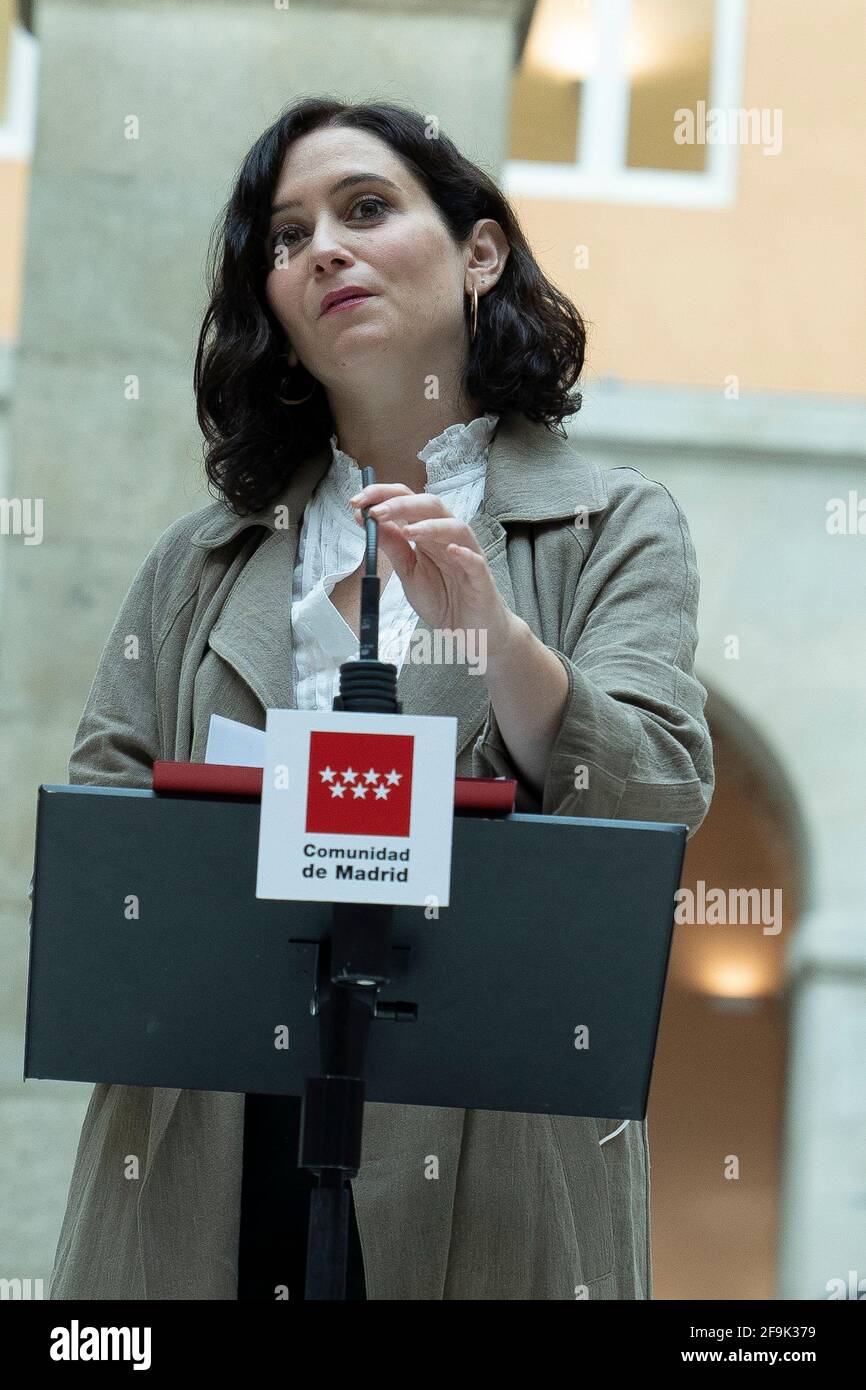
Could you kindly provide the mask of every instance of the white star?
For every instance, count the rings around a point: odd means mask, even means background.
[[[323,782],[331,782],[335,774],[329,766],[319,772]]]
[[[371,768],[365,775],[365,780],[370,784],[375,784],[379,776],[377,772]]]
[[[389,789],[383,785],[381,785],[375,788],[375,797],[378,799],[386,799],[389,793]]]
[[[359,782],[352,788],[355,798],[364,798],[366,795],[367,788]]]
[[[330,789],[332,797],[342,797],[346,789],[345,786],[339,783],[335,783],[331,785]]]
[[[393,785],[398,784],[401,779],[402,775],[396,772],[393,768],[392,771],[388,774],[386,779],[388,783]]]
[[[352,783],[358,774],[350,767],[344,771],[342,775],[347,783]]]

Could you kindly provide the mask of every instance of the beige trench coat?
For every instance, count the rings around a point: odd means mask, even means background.
[[[483,503],[470,523],[505,601],[558,656],[568,674],[568,698],[539,803],[520,779],[517,809],[552,814],[684,822],[694,834],[709,808],[714,784],[712,749],[704,714],[706,690],[693,673],[699,582],[685,515],[666,488],[629,467],[603,472],[547,428],[508,412],[491,446]],[[361,1170],[353,1185],[369,1299],[646,1299],[652,1296],[649,1214],[650,1171],[646,1124],[634,1121],[605,1145],[618,1120],[366,1103]],[[305,503],[331,460],[328,446],[303,462],[280,498],[259,515],[240,519],[218,501],[179,519],[164,532],[139,568],[109,636],[79,725],[69,766],[70,783],[147,787],[155,758],[204,761],[210,715],[215,712],[264,729],[266,708],[292,708],[291,574]],[[82,1129],[49,1291],[50,1298],[235,1299],[244,1097],[239,1095],[100,1084],[94,1090]],[[480,676],[467,666],[406,664],[397,685],[404,712],[458,717],[457,775],[515,775]],[[127,1154],[139,1155],[141,1177],[130,1181],[123,1171]],[[139,636],[139,660],[124,660],[124,638]],[[438,1156],[439,1181],[424,1177],[429,1155]],[[588,788],[575,789],[576,766],[588,767]]]

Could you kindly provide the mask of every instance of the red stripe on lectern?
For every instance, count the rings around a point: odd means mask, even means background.
[[[157,760],[153,765],[153,790],[157,792],[235,795],[261,799],[263,773],[261,768],[252,767]],[[517,785],[515,779],[481,778],[455,778],[455,809],[496,811],[509,814],[513,811]]]

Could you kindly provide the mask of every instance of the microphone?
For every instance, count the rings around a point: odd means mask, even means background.
[[[402,707],[397,698],[397,670],[395,664],[378,660],[380,581],[377,571],[378,529],[377,520],[369,515],[369,508],[364,508],[365,538],[365,567],[361,582],[359,634],[360,638],[359,659],[340,665],[340,693],[334,698],[333,709],[352,712],[402,713]],[[375,482],[375,471],[371,466],[361,469],[363,488]]]

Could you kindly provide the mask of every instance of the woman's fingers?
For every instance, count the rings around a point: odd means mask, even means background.
[[[482,555],[478,541],[469,525],[449,515],[444,518],[426,518],[416,522],[408,523],[403,527],[404,534],[423,546],[429,544],[440,546],[454,544]]]
[[[403,535],[400,527],[394,523],[382,522],[379,526],[378,541],[391,563],[404,587],[414,571],[416,561],[415,554],[412,547]]]
[[[436,494],[414,493],[403,484],[372,484],[350,499],[356,523],[363,526],[368,514],[378,522],[379,540],[410,601],[419,613],[440,612],[443,602],[454,607],[454,625],[460,626],[460,613],[464,605],[457,601],[461,592],[473,605],[486,604],[497,594],[485,555],[471,527],[454,516]]]
[[[358,505],[366,507],[394,496],[407,495],[414,495],[406,484],[399,483],[373,483],[362,489],[349,500],[351,505]]]
[[[376,520],[412,521],[428,517],[448,517],[452,515],[437,495],[425,493],[414,493],[399,484],[372,485],[349,500],[353,508],[368,512]]]
[[[439,497],[435,495],[423,493],[395,496],[383,501],[372,504],[368,510],[375,519],[386,518],[390,520],[411,521],[429,518],[448,518],[453,516]]]

